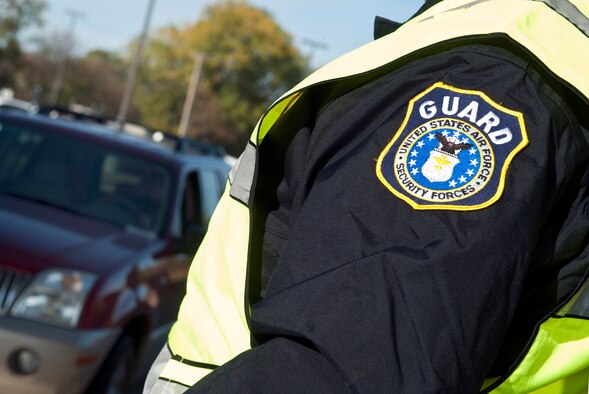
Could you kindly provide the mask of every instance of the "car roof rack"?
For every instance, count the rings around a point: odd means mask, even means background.
[[[102,124],[114,131],[121,131],[128,135],[132,135],[141,139],[149,141],[179,153],[198,155],[216,156],[222,158],[226,156],[226,152],[224,148],[218,145],[201,141],[193,138],[183,137],[164,131],[156,130],[138,123],[126,122],[121,129],[114,118],[103,116],[88,108],[80,106],[70,107],[55,105],[39,105],[38,113],[54,118],[73,120]]]
[[[71,120],[75,120],[105,124],[108,122],[109,118],[101,115],[94,111],[83,111],[79,109],[73,109],[69,107],[57,105],[38,105],[38,113],[44,115],[48,116],[51,118],[58,118]]]
[[[226,157],[226,152],[224,148],[220,146],[213,144],[207,143],[194,139],[188,138],[184,138],[175,136],[178,140],[176,148],[177,152],[197,154],[207,155],[221,157]]]

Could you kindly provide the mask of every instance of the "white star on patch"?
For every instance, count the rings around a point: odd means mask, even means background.
[[[414,157],[418,155],[418,151],[414,150],[412,151],[411,152],[411,156]]]
[[[460,132],[456,131],[454,133],[454,137],[458,138],[462,137],[461,136]]]
[[[416,168],[414,168],[411,170],[411,174],[413,175],[417,175],[419,172],[420,171]]]
[[[450,187],[454,187],[453,188],[457,186],[457,183],[453,180],[449,182]]]
[[[476,159],[474,159],[470,161],[470,165],[475,166],[479,165],[478,164],[478,160]]]
[[[446,130],[445,129],[442,133],[442,134],[444,137],[448,137],[449,136],[449,132]]]
[[[476,154],[477,151],[474,147],[470,149],[469,152],[471,155]]]
[[[459,179],[460,183],[465,183],[467,179],[463,176],[462,175]]]
[[[409,165],[411,166],[415,166],[416,164],[416,160],[413,159],[409,161]]]
[[[435,139],[435,135],[432,133],[430,134],[429,134],[427,138],[431,141],[431,140]]]
[[[470,169],[469,169],[465,172],[467,172],[467,175],[472,176],[474,174],[474,170]]]
[[[425,143],[423,141],[419,141],[417,144],[418,147],[421,148],[423,147]]]

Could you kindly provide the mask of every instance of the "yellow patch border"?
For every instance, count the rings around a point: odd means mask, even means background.
[[[483,92],[472,90],[462,89],[447,85],[442,82],[436,82],[424,91],[412,98],[409,102],[407,111],[404,120],[396,133],[380,154],[376,164],[376,175],[382,184],[397,197],[409,204],[414,210],[441,210],[472,211],[485,208],[495,203],[501,196],[504,190],[507,171],[515,155],[528,145],[529,141],[522,112],[515,111],[504,107],[494,101]],[[462,94],[477,95],[490,105],[503,112],[515,116],[518,120],[520,127],[522,136],[522,140],[505,159],[496,192],[490,199],[481,204],[471,206],[457,205],[422,205],[417,203],[407,196],[397,191],[386,179],[383,174],[381,169],[383,161],[396,141],[398,140],[406,126],[410,118],[415,102],[436,88],[441,88]]]

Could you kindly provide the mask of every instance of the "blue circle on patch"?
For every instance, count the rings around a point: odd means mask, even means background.
[[[462,122],[450,119],[439,119],[435,122],[429,122],[417,128],[400,143],[394,156],[395,177],[400,187],[407,193],[427,201],[436,202],[440,201],[449,202],[457,201],[467,198],[485,186],[492,174],[495,159],[491,149],[486,149],[482,152],[483,146],[489,146],[488,140],[479,132]],[[439,124],[449,124],[455,127],[438,127]],[[464,132],[461,128],[470,132],[471,134]]]
[[[412,179],[418,184],[428,189],[441,190],[452,190],[467,185],[476,177],[481,167],[481,153],[475,141],[466,134],[456,130],[448,129],[438,129],[423,135],[411,148],[405,160],[407,169]],[[448,175],[436,176],[436,172],[440,172],[448,166],[452,166],[451,171],[443,171]],[[440,136],[445,140],[446,148],[439,142]],[[433,161],[433,168],[426,163]],[[427,173],[428,169],[431,173]]]

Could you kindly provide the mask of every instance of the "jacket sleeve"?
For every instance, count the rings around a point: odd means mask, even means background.
[[[459,49],[418,61],[338,98],[320,113],[307,146],[285,160],[300,163],[290,178],[291,200],[285,245],[277,258],[262,300],[252,306],[251,331],[257,346],[209,374],[190,392],[395,392],[418,393],[441,392],[478,392],[487,375],[504,372],[530,338],[535,322],[557,305],[573,289],[558,282],[559,271],[577,254],[588,232],[585,208],[587,201],[587,145],[572,111],[534,70],[501,51],[480,47]],[[494,167],[506,181],[494,204],[477,209],[416,209],[397,196],[375,175],[376,160],[403,125],[409,102],[438,81],[451,86],[478,92],[494,102],[523,114],[529,143],[506,167]],[[272,210],[268,215],[266,232],[272,232],[271,224]],[[513,346],[504,351],[502,345],[515,338]]]

